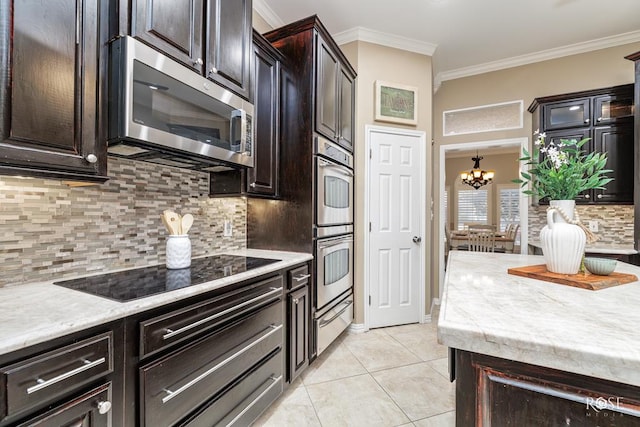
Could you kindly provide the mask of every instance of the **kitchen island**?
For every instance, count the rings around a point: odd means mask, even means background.
[[[455,369],[457,425],[466,427],[474,425],[493,426],[640,426],[640,286],[640,281],[596,291],[587,290],[508,274],[506,269],[545,263],[541,256],[509,254],[493,254],[451,251],[438,323],[438,340],[452,349],[452,365]],[[619,262],[615,272],[640,275],[640,268]]]

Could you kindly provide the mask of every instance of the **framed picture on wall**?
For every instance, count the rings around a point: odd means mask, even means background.
[[[417,93],[417,88],[400,84],[392,83],[376,80],[375,83],[375,113],[374,120],[379,121],[412,125],[417,125],[417,111],[418,106]]]

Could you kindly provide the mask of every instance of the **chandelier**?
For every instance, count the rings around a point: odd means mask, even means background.
[[[485,171],[480,168],[480,162],[483,158],[476,153],[476,157],[473,157],[474,164],[473,169],[467,172],[461,172],[460,177],[462,180],[462,182],[471,186],[476,190],[485,185],[491,182],[495,175],[495,171],[491,170]]]

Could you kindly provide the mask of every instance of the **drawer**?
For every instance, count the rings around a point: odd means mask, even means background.
[[[6,403],[6,407],[2,414],[3,418],[16,415],[29,409],[34,408],[77,390],[89,382],[97,378],[111,373],[113,369],[113,333],[108,332],[16,363],[0,368]]]
[[[283,352],[279,351],[254,370],[248,373],[240,379],[226,392],[212,404],[182,425],[190,427],[207,427],[221,425],[231,425],[246,426],[251,424],[283,391]]]
[[[295,289],[301,286],[308,285],[310,276],[309,269],[307,263],[306,265],[293,269],[288,272],[288,278],[287,289],[290,290]]]
[[[112,392],[112,388],[111,383],[107,383],[81,396],[72,399],[48,411],[43,415],[20,424],[18,427],[31,427],[76,426],[109,427],[114,425],[111,408]]]
[[[319,355],[352,323],[354,311],[353,310],[353,294],[349,294],[348,296],[314,321],[317,340],[317,355]]]
[[[182,419],[206,401],[210,399],[273,351],[283,347],[283,302],[279,301],[215,333],[141,368],[140,373],[140,389],[143,408],[141,412],[143,424],[149,426],[170,425]]]
[[[152,354],[178,343],[193,339],[196,335],[200,335],[234,319],[239,318],[269,303],[280,299],[283,293],[283,281],[282,276],[276,276],[269,279],[262,281],[237,289],[195,305],[144,321],[140,323],[140,355],[141,359],[148,355]]]

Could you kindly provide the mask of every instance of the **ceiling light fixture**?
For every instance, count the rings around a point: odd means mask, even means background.
[[[473,169],[468,172],[464,171],[460,173],[460,177],[463,183],[467,184],[471,186],[476,190],[492,181],[495,175],[495,171],[491,170],[485,171],[480,168],[480,161],[484,158],[476,154],[476,157],[473,157],[474,164]]]

